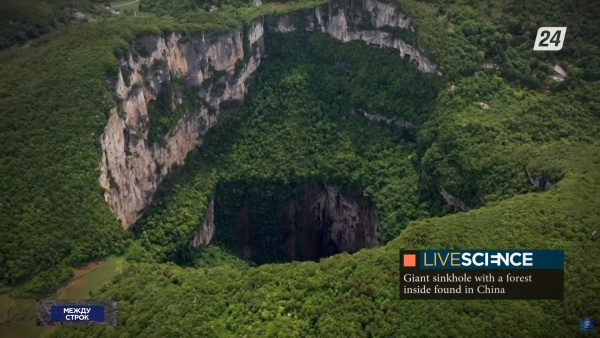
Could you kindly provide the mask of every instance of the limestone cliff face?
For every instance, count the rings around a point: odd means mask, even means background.
[[[540,175],[540,176],[533,174],[528,167],[525,167],[528,178],[531,184],[539,188],[545,189],[546,190],[550,189],[553,185],[553,182]]]
[[[193,247],[207,246],[213,238],[215,232],[214,209],[214,199],[212,199],[208,206],[203,222],[197,229],[193,239],[190,245]]]
[[[432,183],[449,206],[455,207],[464,212],[471,210],[471,207],[464,202],[458,198],[449,193],[442,185],[438,183],[430,176],[423,171],[421,173],[423,178],[428,181]],[[483,204],[485,202],[481,199]]]
[[[318,7],[304,20],[298,20],[298,13],[281,17],[256,20],[243,32],[235,28],[226,34],[203,34],[184,39],[176,32],[165,37],[151,36],[138,37],[132,50],[146,51],[142,53],[128,53],[120,58],[120,70],[117,77],[109,80],[116,103],[100,140],[102,151],[100,183],[106,189],[105,198],[126,228],[137,220],[151,201],[158,186],[174,167],[183,165],[187,153],[202,144],[204,134],[231,111],[226,103],[243,100],[248,86],[248,80],[258,67],[265,54],[264,47],[265,29],[283,33],[303,29],[309,31],[320,31],[342,41],[360,40],[382,47],[390,47],[398,50],[400,56],[409,58],[423,72],[437,72],[437,67],[417,50],[382,27],[415,31],[412,21],[396,7],[371,0],[359,0],[360,8],[336,8],[332,5]],[[182,108],[183,96],[181,87],[194,89],[198,97],[203,103],[201,107],[188,110],[160,140],[152,143],[148,141],[150,125],[159,121],[152,121],[149,115],[149,102],[155,101],[169,89],[169,101],[172,109]],[[173,90],[175,78],[182,85]],[[370,29],[358,29],[364,26]]]
[[[268,29],[284,33],[300,30],[315,31],[326,33],[338,40],[345,42],[359,40],[375,46],[392,48],[398,50],[401,58],[407,57],[417,65],[418,69],[424,72],[432,72],[441,75],[436,65],[423,55],[421,51],[395,36],[389,29],[409,30],[414,33],[415,29],[412,19],[402,12],[396,6],[379,2],[374,0],[365,0],[352,3],[354,6],[346,6],[339,8],[334,5],[323,6],[317,7],[313,13],[309,15],[303,20],[298,20],[296,13],[277,18],[267,18]]]
[[[335,252],[344,252],[353,253],[363,248],[368,248],[377,247],[382,245],[379,222],[374,208],[369,206],[365,201],[358,197],[345,196],[335,187],[323,185],[319,185],[312,190],[313,198],[313,202],[309,209],[312,216],[312,225],[315,229],[322,230],[323,235],[321,243],[324,249],[333,244]]]
[[[376,122],[383,122],[389,125],[393,125],[403,129],[410,135],[415,135],[416,128],[412,123],[408,122],[401,118],[395,117],[391,118],[380,115],[375,114],[371,114],[364,111],[359,111],[364,117],[371,121]]]
[[[255,72],[264,54],[263,28],[262,21],[256,21],[248,30],[247,39],[250,43],[249,57],[241,70],[236,71],[236,62],[244,58],[243,36],[237,28],[225,35],[207,34],[197,36],[186,42],[181,42],[181,36],[173,34],[167,37],[146,36],[137,39],[136,43],[144,48],[149,55],[135,58],[130,54],[120,60],[121,68],[117,79],[111,83],[117,101],[122,102],[123,110],[122,117],[114,107],[101,139],[103,152],[100,183],[106,189],[105,198],[121,220],[124,227],[128,227],[140,217],[144,209],[150,202],[158,186],[174,167],[183,165],[187,153],[201,144],[204,133],[218,122],[227,112],[220,107],[222,102],[242,100],[247,90],[246,80]],[[148,113],[148,103],[153,100],[172,82],[175,75],[187,88],[198,85],[197,96],[207,103],[197,110],[187,111],[169,132],[158,142],[151,144],[147,141],[150,121]],[[175,108],[182,104],[182,92],[173,91],[170,104]],[[211,77],[218,72],[220,76],[212,81],[212,86],[198,86]]]

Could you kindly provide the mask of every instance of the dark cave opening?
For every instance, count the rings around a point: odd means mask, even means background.
[[[300,184],[294,184],[274,182],[236,182],[221,183],[215,192],[214,213],[215,233],[214,240],[236,254],[259,265],[269,263],[278,263],[296,261],[316,261],[343,252],[354,253],[363,248],[377,247],[383,245],[379,222],[374,205],[370,200],[364,197],[361,189],[345,188],[341,189],[321,182]]]

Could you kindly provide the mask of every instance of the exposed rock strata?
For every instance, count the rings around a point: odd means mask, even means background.
[[[243,99],[247,89],[246,81],[256,70],[264,53],[263,28],[262,21],[257,21],[250,28],[247,36],[252,53],[242,69],[236,72],[236,63],[244,58],[243,37],[236,28],[226,35],[208,34],[200,35],[185,43],[180,42],[181,36],[174,33],[165,38],[152,36],[140,37],[136,42],[148,51],[149,56],[135,58],[130,54],[121,60],[121,70],[118,77],[112,84],[115,97],[122,102],[124,116],[119,116],[117,109],[112,109],[110,118],[101,139],[103,153],[100,182],[106,190],[105,198],[121,220],[124,227],[128,227],[140,217],[144,209],[151,201],[154,193],[161,182],[175,166],[182,166],[188,152],[201,144],[204,133],[228,113],[222,108],[220,103]],[[151,144],[147,141],[149,124],[148,103],[155,99],[170,83],[175,75],[188,87],[197,86],[197,94],[206,104],[197,110],[185,112],[183,116],[160,142]],[[175,91],[172,95],[171,102],[174,108],[182,103],[182,93]],[[222,74],[218,79],[214,79],[211,86],[199,86],[217,72]],[[130,74],[125,82],[124,74]]]
[[[461,200],[448,192],[445,189],[442,185],[438,183],[422,170],[422,177],[428,181],[432,182],[440,194],[449,206],[455,207],[464,212],[468,211],[472,208]],[[483,202],[484,202],[482,198],[479,199]]]
[[[389,125],[393,125],[406,130],[408,134],[413,135],[415,134],[416,130],[415,126],[412,123],[408,122],[401,118],[396,117],[394,118],[390,118],[380,115],[374,114],[370,114],[364,111],[360,111],[364,117],[371,121],[376,122],[383,122]]]
[[[374,208],[369,206],[363,199],[349,196],[345,196],[336,188],[331,186],[319,185],[313,189],[312,193],[313,197],[310,212],[312,216],[312,224],[314,228],[319,230],[323,229],[322,247],[326,249],[328,245],[334,245],[333,252],[345,252],[352,253],[364,248],[368,248],[377,247],[382,245],[382,241],[379,222]]]
[[[470,207],[465,203],[456,197],[447,192],[441,185],[437,186],[439,192],[442,196],[448,205],[455,207],[465,212],[470,210]]]
[[[247,90],[248,80],[258,67],[264,55],[264,19],[257,20],[244,32],[234,29],[225,34],[210,33],[198,35],[184,41],[179,34],[173,33],[165,37],[146,36],[136,39],[136,45],[147,52],[140,56],[128,54],[120,58],[120,70],[117,77],[109,81],[113,94],[121,109],[115,108],[111,110],[109,120],[100,141],[103,150],[100,183],[106,190],[105,199],[121,220],[124,227],[128,227],[138,219],[149,204],[158,186],[174,167],[183,165],[187,152],[201,145],[205,133],[230,111],[223,104],[243,99]],[[336,8],[332,5],[318,7],[304,20],[300,20],[292,14],[277,18],[267,18],[267,28],[275,32],[291,32],[301,29],[324,32],[341,41],[361,40],[381,47],[397,48],[401,57],[406,57],[413,61],[422,72],[437,72],[437,67],[417,50],[381,27],[415,30],[412,21],[396,7],[371,0],[358,1],[360,7]],[[178,78],[185,88],[195,88],[199,99],[205,103],[200,107],[186,112],[165,136],[155,143],[148,142],[149,126],[153,123],[148,114],[148,104],[170,88],[174,77]],[[183,95],[181,89],[171,91],[169,99],[172,108],[181,107]],[[358,20],[364,24],[365,20],[370,23],[368,29],[359,29]]]
[[[207,246],[213,238],[215,232],[214,211],[214,199],[212,199],[208,206],[204,219],[201,225],[197,229],[193,239],[190,245],[193,247]]]
[[[553,184],[552,182],[541,176],[537,176],[531,173],[531,172],[528,167],[525,167],[528,178],[531,184],[539,188],[541,188],[547,190],[551,188]]]
[[[423,55],[421,51],[397,37],[391,32],[385,31],[380,28],[404,29],[416,32],[412,19],[402,12],[395,6],[372,0],[365,0],[358,3],[360,7],[337,8],[333,5],[317,7],[313,13],[302,20],[298,20],[296,16],[292,14],[277,18],[270,18],[266,20],[269,30],[285,33],[301,30],[312,31],[319,31],[328,34],[338,40],[345,42],[359,40],[375,46],[392,48],[398,50],[401,58],[406,57],[417,65],[418,69],[424,72],[432,72],[441,75],[436,65]],[[370,29],[361,29],[367,25]]]
[[[335,187],[319,183],[303,185],[296,190],[291,190],[287,196],[283,195],[272,198],[251,192],[245,192],[234,197],[229,193],[230,189],[222,187],[217,192],[217,208],[210,206],[207,215],[208,223],[212,222],[213,209],[217,215],[214,219],[214,225],[217,229],[217,237],[232,248],[236,248],[242,257],[253,260],[258,264],[269,263],[271,258],[277,261],[298,261],[316,260],[342,252],[353,253],[365,248],[379,247],[383,244],[379,222],[374,205],[360,192],[341,191]],[[223,199],[219,198],[221,192],[228,194]],[[206,229],[206,221],[199,229]],[[268,185],[263,185],[264,189],[269,189]],[[270,205],[264,203],[276,203]]]

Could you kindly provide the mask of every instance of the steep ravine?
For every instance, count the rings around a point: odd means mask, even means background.
[[[149,205],[158,186],[174,167],[183,165],[187,153],[202,144],[204,133],[232,111],[232,102],[243,100],[251,78],[265,56],[265,31],[285,33],[301,30],[322,32],[342,41],[360,40],[372,45],[397,49],[399,56],[410,60],[423,72],[438,72],[437,67],[418,50],[397,37],[396,30],[415,32],[413,22],[395,6],[371,0],[353,2],[360,5],[341,8],[330,5],[318,7],[309,14],[292,14],[280,17],[268,17],[254,21],[244,32],[234,29],[224,35],[214,33],[198,35],[184,41],[180,34],[172,33],[166,37],[146,36],[137,38],[133,50],[119,59],[120,69],[117,77],[109,80],[117,106],[111,110],[109,120],[100,139],[102,154],[100,183],[106,189],[105,198],[126,228],[135,222]],[[149,131],[153,122],[149,114],[149,105],[169,88],[168,102],[173,110],[185,107],[185,111],[166,135],[160,136],[158,142],[149,142]],[[186,90],[193,90],[201,104],[191,107],[184,105],[183,95]]]

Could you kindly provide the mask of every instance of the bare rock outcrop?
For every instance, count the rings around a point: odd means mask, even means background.
[[[207,246],[213,238],[215,232],[214,209],[214,197],[210,202],[207,209],[204,219],[201,225],[197,229],[193,239],[190,244],[192,247],[196,247]]]
[[[364,117],[373,122],[383,122],[389,125],[393,125],[403,129],[409,134],[413,136],[416,132],[416,127],[412,123],[408,122],[401,118],[397,117],[392,117],[394,118],[387,117],[380,115],[367,113],[366,111],[359,110],[359,112],[363,114]]]
[[[345,42],[357,40],[363,41],[370,45],[393,48],[399,51],[400,58],[406,57],[417,65],[418,69],[424,72],[435,73],[441,75],[436,65],[423,55],[419,49],[410,45],[394,35],[389,29],[401,29],[408,30],[414,33],[415,29],[413,21],[396,6],[372,0],[364,0],[357,3],[359,7],[350,6],[338,7],[334,4],[317,7],[314,13],[299,21],[296,13],[276,18],[268,18],[266,22],[269,30],[285,33],[301,30],[312,31],[319,31],[328,34],[338,40]]]
[[[525,167],[526,172],[529,180],[531,184],[539,188],[541,188],[547,190],[551,188],[553,184],[551,181],[541,176],[534,175],[530,170],[528,167]]]
[[[249,30],[247,38],[250,42],[251,54],[241,70],[236,70],[236,63],[245,57],[241,32],[234,28],[228,35],[206,34],[194,37],[190,42],[181,43],[181,36],[174,33],[167,37],[145,36],[137,39],[136,43],[147,51],[147,56],[135,56],[130,53],[120,60],[121,69],[116,80],[111,83],[116,98],[124,108],[121,117],[117,108],[111,109],[111,115],[100,141],[103,150],[100,183],[106,189],[105,198],[126,228],[138,219],[149,204],[158,186],[174,167],[183,165],[187,153],[201,144],[204,133],[228,113],[221,107],[221,103],[242,100],[247,90],[246,80],[255,72],[264,53],[263,28],[262,21],[256,21]],[[198,88],[196,94],[205,103],[197,110],[187,111],[168,133],[158,142],[151,144],[148,140],[149,124],[158,121],[150,121],[147,105],[170,85],[175,76],[188,87]],[[182,104],[182,92],[174,91],[170,100],[174,108]],[[218,79],[213,79],[210,86],[199,86],[218,72],[222,73]]]
[[[565,80],[568,76],[567,72],[563,69],[560,65],[556,64],[553,69],[554,70],[554,74],[551,75],[551,78],[557,82],[561,82]]]
[[[460,210],[464,212],[468,211],[472,208],[464,202],[458,198],[449,193],[442,185],[438,183],[430,176],[423,171],[421,173],[424,179],[431,182],[436,188],[440,194],[447,204]],[[481,198],[480,199],[482,203],[486,202]]]
[[[471,208],[465,203],[456,197],[447,192],[441,185],[438,185],[438,190],[448,205],[455,207],[465,212],[470,210]]]
[[[353,253],[363,248],[368,248],[377,247],[382,245],[382,238],[380,232],[380,225],[374,208],[368,206],[362,200],[348,196],[344,196],[337,188],[330,186],[320,185],[313,189],[312,205],[310,207],[310,211],[313,218],[312,225],[315,229],[323,230],[322,247],[325,248],[329,245],[334,244],[336,252],[344,252]]]

